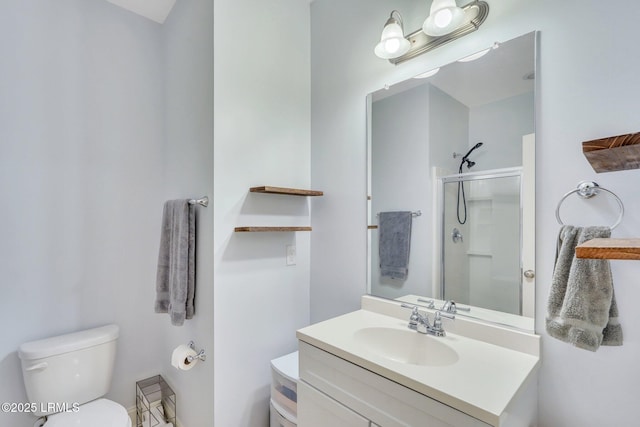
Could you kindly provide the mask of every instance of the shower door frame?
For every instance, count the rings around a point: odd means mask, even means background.
[[[523,281],[523,251],[524,247],[523,236],[523,205],[524,201],[523,192],[525,188],[525,180],[523,167],[515,167],[511,168],[506,168],[441,176],[436,179],[437,192],[437,205],[440,211],[438,228],[440,228],[439,232],[434,235],[441,235],[441,241],[439,254],[440,258],[440,262],[433,265],[439,265],[440,269],[439,279],[439,297],[444,300],[445,290],[445,236],[444,187],[445,183],[458,182],[476,181],[488,179],[515,177],[519,177],[519,214],[520,218],[519,225],[519,268],[520,272],[519,277],[519,302],[518,315],[522,316],[524,311],[524,306],[528,305],[523,300],[524,296]]]

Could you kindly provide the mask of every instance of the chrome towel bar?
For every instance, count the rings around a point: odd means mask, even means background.
[[[418,211],[412,211],[411,213],[412,217],[417,217],[422,215],[422,211],[420,210],[416,210]],[[377,213],[376,216],[379,216],[379,213]]]
[[[619,215],[615,223],[609,228],[613,229],[621,223],[624,215],[624,206],[620,198],[616,194],[609,190],[598,185],[597,183],[589,181],[582,181],[578,184],[577,188],[565,194],[559,201],[555,212],[556,218],[559,224],[564,225],[564,224],[560,216],[560,207],[566,198],[575,193],[580,197],[584,199],[590,198],[598,194],[599,191],[604,191],[612,195],[615,199],[620,209]]]
[[[188,203],[192,205],[197,204],[206,207],[208,206],[209,200],[207,196],[204,196],[204,197],[197,199],[190,199]]]

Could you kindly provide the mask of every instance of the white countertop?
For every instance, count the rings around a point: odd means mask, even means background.
[[[365,310],[359,310],[354,312],[306,327],[297,331],[298,339],[380,375],[492,425],[499,426],[501,417],[505,416],[505,410],[519,389],[534,372],[540,359],[536,356],[447,332],[447,337],[429,337],[442,341],[457,352],[459,356],[458,360],[447,366],[427,366],[402,363],[381,356],[359,344],[353,337],[356,332],[365,328],[380,327],[407,330],[407,321]]]

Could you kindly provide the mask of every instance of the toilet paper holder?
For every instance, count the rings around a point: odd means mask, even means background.
[[[194,356],[189,355],[186,359],[190,363],[197,359],[204,362],[206,359],[205,349],[201,349],[200,351],[196,350],[194,341],[189,341],[188,345],[191,349],[197,352],[198,353]]]

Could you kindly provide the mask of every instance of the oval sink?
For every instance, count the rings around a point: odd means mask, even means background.
[[[459,360],[457,352],[439,338],[409,330],[404,330],[381,327],[372,327],[358,330],[354,335],[354,340],[371,352],[382,357],[399,363],[429,366],[441,366],[453,364]]]

